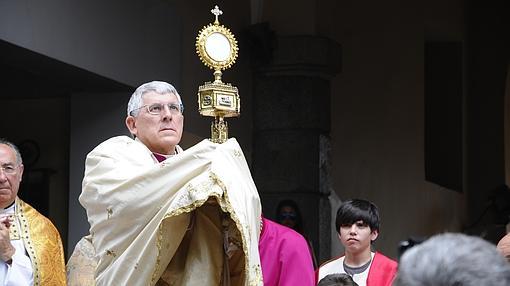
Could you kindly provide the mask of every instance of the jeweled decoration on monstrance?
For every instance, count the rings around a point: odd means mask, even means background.
[[[240,100],[237,87],[233,86],[228,83],[223,83],[221,79],[222,74],[222,70],[229,68],[234,64],[238,54],[238,49],[237,42],[229,29],[219,23],[219,16],[224,13],[216,6],[210,12],[215,15],[215,21],[202,29],[199,33],[196,39],[196,50],[201,60],[205,65],[214,70],[214,81],[205,83],[199,87],[198,96],[199,111],[201,115],[214,117],[211,127],[211,141],[218,143],[224,143],[228,138],[228,126],[224,118],[229,117],[238,117],[240,114]]]

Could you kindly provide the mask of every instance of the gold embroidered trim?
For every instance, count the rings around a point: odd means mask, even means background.
[[[263,282],[262,275],[259,265],[254,265],[253,269],[255,273],[254,279],[250,274],[250,270],[249,257],[248,242],[244,239],[247,237],[251,237],[251,233],[249,227],[246,225],[244,228],[232,207],[225,186],[221,180],[215,174],[211,172],[210,177],[223,189],[224,202],[222,201],[220,202],[220,206],[223,211],[228,213],[233,221],[236,223],[237,229],[241,232],[241,236],[244,254],[246,258],[245,261],[245,273],[246,277],[249,277],[249,286],[256,286]]]
[[[28,253],[31,260],[33,271],[33,285],[36,286],[40,285],[40,271],[38,263],[39,259],[35,251],[34,246],[31,242],[30,234],[29,229],[28,222],[24,214],[23,208],[25,207],[24,202],[16,198],[16,208],[15,212],[18,219],[20,223],[20,229],[21,233],[27,253]]]
[[[13,214],[7,216],[10,222],[9,232],[9,236],[10,240],[17,240],[21,239],[21,237],[19,229],[19,223],[15,215]]]
[[[33,285],[41,286],[66,285],[66,275],[65,266],[62,243],[58,231],[51,222],[28,204],[17,198],[16,199],[16,209],[15,214],[19,221],[20,233],[26,250],[31,260],[33,271]]]
[[[251,237],[251,232],[248,226],[243,226],[240,221],[231,205],[230,201],[227,194],[226,187],[218,176],[210,171],[208,175],[208,180],[203,181],[199,185],[195,187],[190,182],[186,187],[186,194],[176,199],[178,205],[183,204],[183,206],[177,208],[164,216],[162,220],[180,215],[184,213],[189,213],[203,205],[209,198],[215,198],[222,211],[230,215],[230,218],[235,222],[237,229],[241,232],[242,246],[245,257],[245,274],[249,281],[249,286],[255,286],[263,284],[262,273],[259,265],[250,266],[249,261],[249,256],[248,243],[244,237]],[[156,259],[156,265],[151,280],[153,286],[160,278],[155,276],[161,268],[160,261],[160,253]],[[162,245],[162,224],[160,223],[158,231],[157,246],[158,250],[161,251]],[[215,190],[215,185],[221,189],[220,193]],[[255,277],[249,273],[252,268]],[[201,195],[202,199],[198,199]]]
[[[163,217],[162,221],[168,218],[172,217],[177,216],[184,213],[188,213],[199,207],[204,204],[207,200],[208,199],[204,199],[204,200],[195,201],[191,204],[190,205],[179,208],[167,214]],[[156,260],[156,264],[151,280],[151,285],[153,285],[158,281],[160,277],[156,277],[156,273],[158,273],[161,267],[160,262],[160,253],[158,252],[158,254]],[[160,251],[161,251],[162,245],[162,223],[159,224],[158,232],[157,245],[158,251]]]

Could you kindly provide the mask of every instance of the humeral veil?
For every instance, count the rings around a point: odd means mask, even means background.
[[[140,142],[121,135],[105,141],[88,154],[80,201],[86,210],[90,226],[90,234],[79,242],[68,264],[69,285],[263,285],[258,250],[261,211],[260,200],[242,151],[235,138],[220,145],[206,140],[158,164],[151,152]]]

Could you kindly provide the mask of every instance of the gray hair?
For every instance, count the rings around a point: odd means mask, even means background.
[[[15,152],[16,159],[16,163],[19,165],[22,164],[22,159],[21,154],[17,146],[11,142],[6,140],[7,139],[0,138],[0,144],[3,144],[8,146],[14,150]]]
[[[160,94],[173,93],[177,97],[179,104],[183,104],[181,98],[174,86],[166,82],[160,81],[152,81],[147,83],[143,84],[136,89],[132,95],[128,103],[127,112],[127,116],[135,116],[139,113],[139,108],[143,106],[143,95],[148,92],[152,91]]]
[[[510,285],[510,264],[503,258],[494,245],[478,237],[461,234],[447,233],[434,236],[423,243],[408,250],[404,253],[400,261],[398,273],[393,286],[477,286],[481,285],[502,286]]]

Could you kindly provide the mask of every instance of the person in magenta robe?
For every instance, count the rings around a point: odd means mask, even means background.
[[[332,273],[345,273],[351,276],[355,282],[361,286],[391,286],[397,271],[398,263],[378,252],[372,252],[371,248],[372,244],[378,237],[380,220],[377,207],[372,203],[368,201],[359,199],[354,199],[342,203],[337,212],[336,221],[336,228],[341,242],[345,249],[345,254],[341,256],[328,261],[321,265],[317,272],[317,281]]]
[[[317,260],[314,253],[313,245],[311,241],[307,236],[304,227],[304,221],[297,203],[294,200],[286,199],[279,202],[276,211],[276,222],[280,224],[288,227],[294,230],[303,236],[307,242],[312,259],[314,268],[315,270],[318,266]]]
[[[315,285],[315,281],[312,257],[310,254],[307,242],[304,237],[295,231],[263,217],[262,218],[262,228],[259,243],[259,250],[264,286],[292,286],[297,285],[304,286]]]

